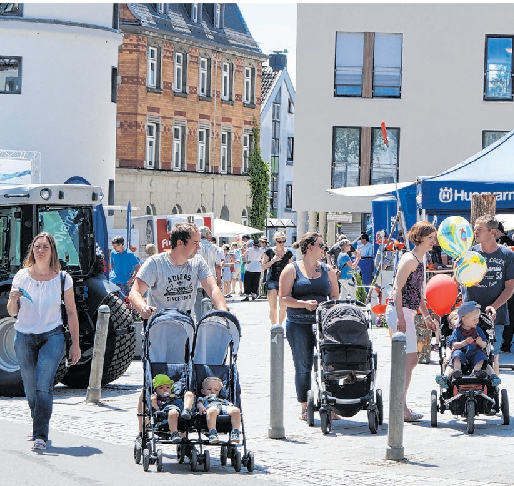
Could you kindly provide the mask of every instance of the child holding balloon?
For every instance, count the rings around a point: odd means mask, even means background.
[[[477,327],[480,317],[480,307],[475,301],[470,301],[463,304],[457,311],[458,316],[460,320],[460,325],[453,332],[448,341],[448,345],[451,349],[451,360],[445,370],[445,375],[436,375],[436,382],[443,388],[449,388],[450,377],[457,379],[462,377],[462,365],[469,365],[473,367],[472,374],[478,378],[484,378],[489,375],[493,386],[497,386],[501,383],[501,379],[497,375],[493,373],[492,367],[488,364],[486,370],[482,370],[483,363],[488,359],[483,351],[487,345],[487,338],[481,328]]]

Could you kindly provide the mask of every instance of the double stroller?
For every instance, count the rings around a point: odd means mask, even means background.
[[[373,349],[368,333],[370,318],[366,315],[367,309],[360,308],[358,303],[351,304],[346,301],[327,301],[318,306],[316,314],[316,351],[314,359],[314,369],[316,376],[316,391],[309,389],[307,397],[307,422],[309,426],[314,426],[314,411],[319,410],[322,432],[326,434],[332,430],[332,411],[344,417],[354,416],[361,410],[367,410],[369,428],[372,434],[377,434],[378,426],[383,423],[383,406],[382,391],[375,388],[377,364],[377,356]]]
[[[494,386],[489,376],[481,377],[473,375],[471,366],[462,366],[462,377],[451,377],[448,383],[448,388],[440,387],[440,393],[439,398],[436,390],[431,390],[431,427],[437,427],[437,412],[443,413],[448,409],[454,416],[463,416],[466,420],[468,434],[474,434],[474,417],[480,414],[491,415],[501,410],[503,418],[503,424],[508,425],[510,421],[507,390]],[[494,325],[485,313],[481,313],[478,326],[482,329],[488,339],[487,346],[483,351],[487,357],[482,367],[483,371],[488,365],[493,366],[493,358],[491,352],[494,339]],[[449,326],[448,316],[444,316],[441,320],[440,330],[439,359],[441,370],[443,376],[446,366],[445,357],[447,344],[452,332]]]
[[[134,459],[136,463],[142,462],[144,470],[148,471],[150,464],[156,464],[157,471],[163,471],[163,454],[160,446],[173,444],[168,424],[162,421],[163,412],[155,411],[151,404],[152,378],[158,374],[168,375],[179,387],[174,391],[180,399],[187,389],[193,391],[196,397],[201,396],[202,381],[207,377],[219,377],[224,384],[219,397],[228,400],[241,409],[239,378],[236,363],[241,333],[238,319],[227,311],[213,311],[203,316],[196,326],[189,314],[173,309],[158,311],[145,323],[142,359],[144,373],[142,427],[141,438],[136,439],[134,447]],[[192,471],[202,470],[206,473],[210,468],[210,450],[204,446],[220,447],[220,464],[225,465],[228,459],[238,473],[243,464],[250,473],[254,468],[254,457],[252,451],[247,451],[243,417],[241,411],[241,443],[235,444],[230,441],[231,421],[229,416],[221,415],[217,417],[216,427],[221,439],[217,444],[211,444],[207,438],[208,431],[205,416],[199,414],[196,408],[192,411],[191,419],[186,420],[179,414],[178,431],[184,434],[180,443],[176,444],[176,458],[179,463],[184,463],[187,457]]]

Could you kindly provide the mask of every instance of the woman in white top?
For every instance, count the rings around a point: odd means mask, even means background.
[[[249,248],[245,254],[244,259],[246,263],[244,286],[246,296],[242,301],[248,301],[251,295],[252,300],[255,300],[259,291],[259,283],[262,270],[261,259],[264,252],[262,248],[259,247],[259,240],[254,240],[251,248]]]
[[[33,450],[45,449],[48,438],[49,424],[52,412],[54,377],[66,349],[61,312],[61,284],[60,267],[55,240],[51,234],[45,232],[37,235],[31,243],[23,268],[18,271],[14,277],[7,306],[8,314],[18,318],[14,327],[16,331],[14,346],[23,381],[24,388],[33,421],[33,432],[26,439],[34,441]],[[76,364],[80,357],[78,318],[74,298],[72,278],[65,273],[64,298],[72,342],[68,358],[71,364]]]

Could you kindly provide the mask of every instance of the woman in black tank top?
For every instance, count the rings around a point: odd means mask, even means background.
[[[315,343],[315,338],[312,325],[316,322],[315,313],[318,303],[331,299],[337,299],[339,294],[336,274],[334,270],[320,261],[324,254],[324,242],[320,234],[313,232],[309,232],[302,237],[298,245],[304,256],[303,260],[287,265],[280,276],[279,295],[282,302],[287,306],[286,335],[292,351],[295,370],[295,382],[297,398],[301,405],[301,419],[306,421],[307,393],[311,386],[311,375]]]

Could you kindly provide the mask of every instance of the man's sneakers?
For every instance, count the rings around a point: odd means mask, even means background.
[[[212,429],[209,433],[209,435],[208,439],[210,444],[217,444],[219,441],[219,439],[217,431],[214,429]]]
[[[239,444],[240,442],[240,431],[237,429],[233,429],[230,435],[230,442],[234,444]]]

